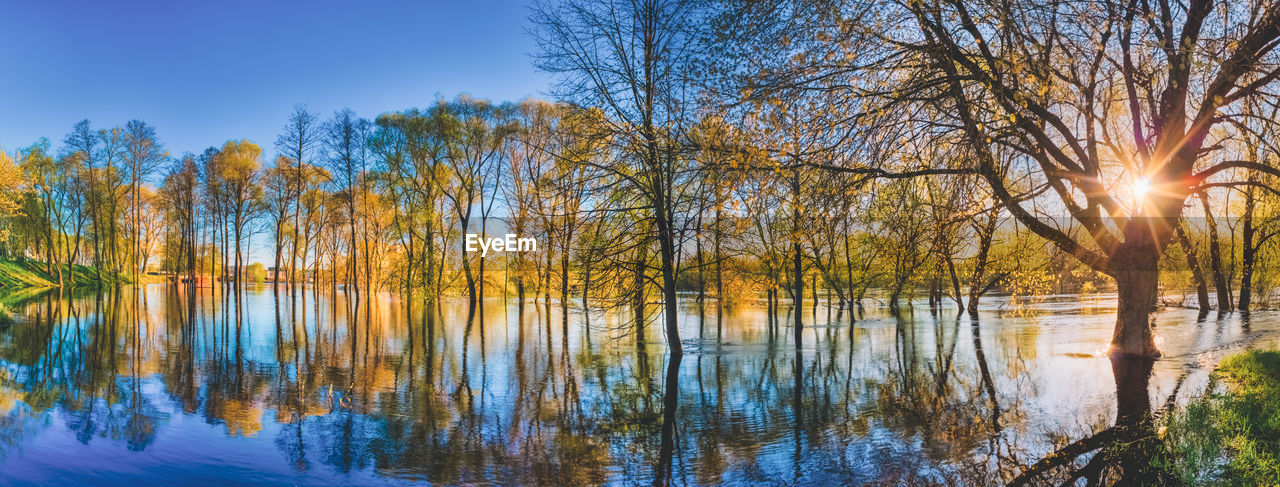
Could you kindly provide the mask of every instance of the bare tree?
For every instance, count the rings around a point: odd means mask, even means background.
[[[539,67],[560,76],[558,95],[586,106],[598,107],[605,112],[603,119],[616,149],[626,155],[610,159],[620,163],[597,168],[614,174],[635,190],[650,213],[659,253],[659,265],[668,348],[673,355],[683,354],[677,326],[676,282],[680,271],[677,255],[681,238],[676,220],[678,202],[685,200],[680,179],[689,176],[681,170],[680,143],[686,124],[688,85],[685,72],[693,40],[688,31],[693,4],[679,0],[644,0],[633,2],[567,0],[555,3],[539,3],[533,7],[534,36],[542,49],[536,61]]]
[[[143,238],[143,223],[142,206],[144,202],[142,185],[143,181],[168,159],[169,155],[157,139],[154,128],[139,120],[131,120],[126,124],[124,136],[124,160],[130,181],[129,188],[130,193],[131,219],[130,225],[132,237],[130,269],[136,280],[140,269],[144,267],[141,247]]]
[[[356,241],[358,220],[356,199],[363,190],[362,184],[365,178],[362,152],[369,134],[369,121],[357,117],[351,110],[343,110],[335,113],[333,118],[324,126],[324,144],[327,150],[329,167],[339,188],[337,194],[345,205],[349,238],[347,244],[347,285],[352,286],[358,299],[360,293],[356,269],[358,247]]]
[[[292,214],[294,220],[292,245],[289,256],[289,280],[291,290],[296,282],[296,267],[300,238],[300,201],[305,190],[308,168],[317,156],[316,152],[321,141],[320,123],[316,115],[308,111],[304,105],[297,105],[289,117],[283,130],[276,140],[276,149],[294,162],[293,166],[291,199],[294,203]]]

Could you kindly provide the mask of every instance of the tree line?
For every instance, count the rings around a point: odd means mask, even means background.
[[[1119,298],[1114,351],[1136,355],[1157,355],[1148,312],[1181,289],[1194,290],[1198,307],[1249,310],[1268,300],[1276,272],[1264,260],[1276,250],[1275,125],[1280,11],[1272,1],[1187,1],[1172,5],[1127,1],[970,1],[702,2],[690,0],[605,1],[560,0],[531,6],[531,34],[540,46],[534,63],[555,76],[554,99],[499,103],[467,96],[366,119],[344,110],[325,118],[299,105],[283,127],[268,164],[259,145],[242,140],[171,159],[143,121],[95,131],[87,121],[74,126],[56,157],[46,141],[20,150],[7,202],[6,253],[43,259],[52,272],[85,260],[101,271],[138,275],[150,263],[194,283],[203,276],[239,285],[254,237],[271,247],[275,286],[296,291],[303,282],[364,295],[390,289],[435,299],[455,292],[475,303],[493,291],[568,303],[626,306],[640,331],[655,312],[674,354],[680,351],[675,305],[682,290],[723,305],[760,291],[773,311],[786,299],[797,309],[822,299],[848,310],[872,297],[895,309],[920,294],[935,308],[949,301],[975,315],[982,295],[996,290],[1025,295],[1115,288]],[[499,220],[515,234],[539,238],[540,252],[483,257],[461,248],[462,235],[485,232]]]

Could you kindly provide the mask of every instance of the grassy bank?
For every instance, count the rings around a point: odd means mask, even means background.
[[[46,267],[44,263],[29,260],[23,262],[0,260],[0,295],[26,289],[56,287],[59,281],[56,271],[52,275],[46,272]],[[69,286],[82,287],[91,287],[99,285],[94,267],[76,265],[71,269],[64,269],[65,284]],[[104,275],[103,280],[107,285],[126,282],[125,278],[114,276]]]
[[[1260,351],[1254,350],[1231,356],[1224,360],[1213,374],[1209,394],[1192,402],[1164,418],[1164,451],[1156,460],[1189,485],[1217,484],[1238,485],[1280,485],[1280,351]]]

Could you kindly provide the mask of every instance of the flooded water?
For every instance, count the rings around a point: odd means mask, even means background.
[[[161,284],[135,289],[68,300],[49,295],[3,305],[8,318],[0,318],[0,484],[405,484],[423,481],[439,484],[990,484],[1008,481],[1050,453],[1145,412],[1154,412],[1204,391],[1209,370],[1225,354],[1249,346],[1277,346],[1280,316],[1267,312],[1199,320],[1194,310],[1165,309],[1155,316],[1163,358],[1134,365],[1105,356],[1114,321],[1114,305],[1108,296],[1050,298],[1026,308],[990,298],[978,321],[957,317],[953,308],[934,316],[924,307],[897,317],[873,309],[855,317],[820,306],[801,310],[805,326],[796,334],[785,303],[774,325],[763,303],[728,309],[718,321],[715,306],[684,302],[680,317],[686,352],[679,360],[667,357],[661,327],[651,324],[642,336],[625,330],[629,310],[562,311],[558,303],[517,306],[494,298],[469,317],[466,302],[447,302],[436,309],[388,295],[358,306],[341,294],[299,295],[247,289],[239,299],[206,292],[193,298]]]

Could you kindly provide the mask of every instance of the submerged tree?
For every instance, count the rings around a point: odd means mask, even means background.
[[[605,129],[620,155],[599,169],[609,171],[634,192],[652,223],[653,239],[658,247],[660,286],[663,294],[665,331],[670,352],[676,355],[683,353],[677,328],[676,285],[680,270],[679,254],[682,238],[677,206],[687,199],[685,180],[691,175],[684,168],[682,139],[688,124],[690,87],[686,71],[693,45],[692,27],[693,3],[676,0],[646,0],[634,2],[568,0],[533,7],[534,36],[541,47],[537,65],[560,76],[559,93],[566,99],[604,111]]]
[[[347,254],[347,278],[345,282],[359,295],[358,279],[356,269],[358,260],[357,229],[359,223],[357,199],[362,192],[367,191],[364,187],[366,176],[366,154],[365,147],[369,134],[371,124],[368,120],[359,118],[350,109],[337,112],[324,127],[324,144],[327,150],[330,171],[334,174],[338,189],[337,193],[344,204],[348,229]]]
[[[247,226],[259,213],[262,203],[262,190],[259,184],[259,175],[261,168],[261,149],[255,144],[246,140],[227,142],[218,154],[217,173],[209,176],[217,179],[225,196],[235,251],[233,282],[238,286],[242,281],[242,270],[245,265],[243,257],[245,231]]]
[[[293,204],[292,218],[293,222],[292,228],[293,232],[289,257],[289,280],[291,289],[296,283],[296,268],[300,237],[300,203],[313,168],[321,140],[321,127],[317,116],[307,110],[305,106],[299,105],[294,107],[282,132],[276,140],[276,149],[291,160],[293,171],[289,178],[292,183],[290,187],[290,197]]]
[[[1239,167],[1274,173],[1270,165],[1220,158],[1215,130],[1238,116],[1241,107],[1259,97],[1271,97],[1267,89],[1278,76],[1274,48],[1280,36],[1280,12],[1269,2],[1218,3],[1200,0],[1169,8],[1142,2],[1096,1],[1065,4],[1030,1],[994,3],[978,1],[848,2],[823,8],[800,2],[747,6],[726,17],[747,25],[746,37],[772,44],[784,30],[794,57],[766,67],[758,81],[761,87],[801,85],[810,90],[845,92],[873,104],[850,112],[849,123],[889,126],[928,112],[930,139],[974,151],[973,161],[957,167],[954,160],[933,160],[935,168],[968,170],[979,175],[995,197],[1020,224],[1092,268],[1114,277],[1120,296],[1112,351],[1130,355],[1158,355],[1147,314],[1155,307],[1159,260],[1171,239],[1187,198],[1215,176],[1231,178]],[[997,147],[1018,153],[1018,164],[1008,169],[997,156]],[[1046,212],[1059,210],[1070,217],[1070,225],[1060,225]],[[886,157],[876,163],[889,170],[898,158]],[[1050,188],[1045,197],[1031,197],[1042,187]],[[1014,181],[1035,181],[1016,188]]]
[[[161,164],[168,160],[169,155],[157,139],[154,127],[140,120],[131,120],[126,124],[124,136],[124,153],[125,165],[130,182],[129,194],[131,246],[130,253],[130,271],[136,279],[145,266],[143,255],[144,222],[143,207],[145,203],[143,183]]]

